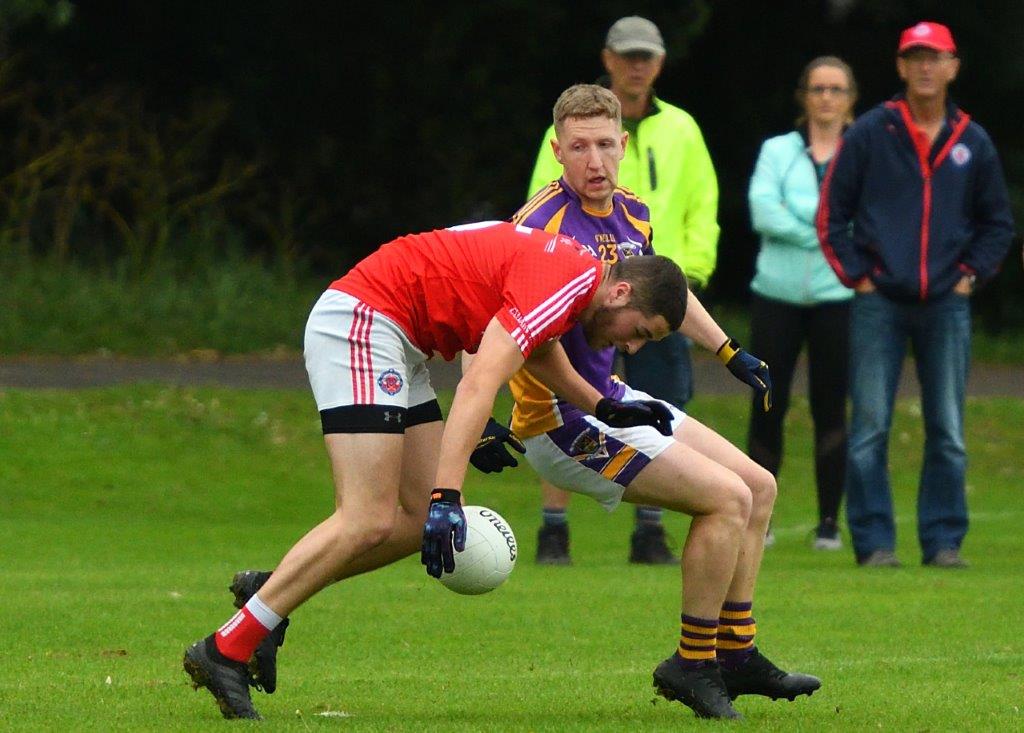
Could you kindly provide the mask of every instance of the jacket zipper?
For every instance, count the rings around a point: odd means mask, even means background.
[[[970,119],[969,115],[960,111],[958,120],[952,127],[951,134],[935,158],[934,165],[929,160],[931,145],[927,148],[919,147],[915,135],[916,126],[913,121],[905,99],[896,104],[919,160],[923,181],[923,197],[921,233],[921,246],[919,272],[920,280],[920,296],[922,301],[926,301],[928,290],[927,255],[929,243],[933,172],[942,163],[952,147],[960,138]]]
[[[923,219],[921,229],[920,279],[920,297],[922,302],[927,299],[928,285],[927,256],[929,241],[932,188],[932,170],[925,159],[922,163],[922,172],[924,177],[923,198]]]

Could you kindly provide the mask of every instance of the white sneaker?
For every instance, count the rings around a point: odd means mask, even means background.
[[[838,528],[833,525],[831,526],[819,525],[816,530],[813,545],[814,550],[829,551],[837,551],[842,549],[843,545]]]

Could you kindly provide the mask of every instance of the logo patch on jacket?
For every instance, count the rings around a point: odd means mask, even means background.
[[[379,386],[387,395],[394,396],[403,389],[404,382],[400,374],[394,368],[389,368],[379,375],[377,382]]]
[[[968,163],[971,158],[971,150],[963,143],[957,143],[952,147],[950,154],[951,159],[956,165],[961,167]]]

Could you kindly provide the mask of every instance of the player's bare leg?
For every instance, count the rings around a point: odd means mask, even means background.
[[[754,591],[763,555],[764,540],[777,492],[775,478],[727,440],[690,416],[676,433],[678,440],[737,474],[749,488],[752,499],[752,507],[749,520],[743,536],[735,571],[719,619],[717,633],[717,656],[722,669],[722,677],[732,699],[742,694],[756,694],[770,697],[792,699],[799,695],[812,693],[820,687],[820,680],[809,675],[785,673],[763,656],[754,644],[755,626],[752,611]]]
[[[741,718],[732,706],[715,658],[715,636],[718,616],[734,574],[744,534],[751,513],[751,491],[736,473],[681,442],[676,442],[643,469],[624,492],[624,501],[658,506],[690,514],[693,518],[681,559],[683,580],[680,648],[654,670],[654,685],[661,696],[684,703],[700,717],[719,718]]]
[[[282,617],[287,616],[304,601],[335,580],[347,564],[387,542],[395,528],[399,501],[399,484],[401,479],[404,436],[385,434],[352,434],[337,433],[325,435],[325,440],[334,478],[336,508],[333,514],[311,530],[289,550],[259,593],[260,599]]]
[[[676,434],[677,440],[735,473],[747,487],[751,495],[751,510],[749,520],[743,534],[736,566],[725,600],[745,601],[752,598],[764,550],[764,539],[771,516],[777,492],[775,477],[751,459],[735,445],[691,416],[686,417]]]
[[[403,445],[399,498],[393,529],[387,540],[369,551],[354,557],[339,571],[336,581],[379,568],[408,556],[420,549],[423,524],[429,502],[431,479],[436,473],[443,422],[435,421],[414,426],[406,430]],[[257,648],[250,663],[253,684],[270,694],[276,690],[278,649],[282,646],[289,619],[285,619]],[[272,577],[268,571],[245,571],[235,575],[231,588],[235,596],[235,607],[240,608]]]
[[[404,558],[420,550],[422,541],[424,520],[427,514],[433,478],[436,474],[443,423],[436,421],[408,428],[405,434],[400,481],[399,500],[390,536],[381,544],[362,554],[353,558],[341,569],[336,577],[340,580],[374,570]]]
[[[734,574],[743,533],[749,519],[751,498],[749,489],[735,473],[684,444],[676,443],[667,449],[640,472],[624,492],[623,500],[636,504],[650,504],[691,515],[693,520],[682,555],[682,570],[687,581],[683,593],[683,609],[685,613],[705,617],[709,614],[717,616]]]
[[[387,541],[395,525],[404,437],[400,435],[362,434],[328,434],[325,438],[334,476],[336,509],[333,514],[311,530],[291,548],[263,587],[216,633],[194,644],[186,650],[183,666],[197,688],[201,686],[209,690],[226,718],[260,718],[252,704],[249,690],[250,674],[247,665],[258,645],[299,605],[332,581],[347,563]]]

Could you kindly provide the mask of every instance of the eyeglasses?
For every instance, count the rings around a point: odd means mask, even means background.
[[[806,89],[806,92],[814,96],[823,96],[828,93],[834,96],[843,96],[849,93],[849,89],[847,88],[836,85],[814,85]]]

